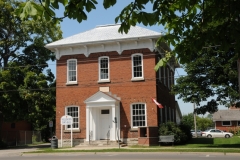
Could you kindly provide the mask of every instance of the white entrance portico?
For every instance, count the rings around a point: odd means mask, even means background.
[[[108,139],[114,141],[118,139],[117,135],[120,135],[120,129],[119,131],[120,125],[120,98],[113,95],[109,92],[103,92],[99,91],[84,101],[86,104],[86,141],[89,141],[89,139],[92,141],[97,140]]]

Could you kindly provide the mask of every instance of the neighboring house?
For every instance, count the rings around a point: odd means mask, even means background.
[[[240,109],[230,109],[228,110],[220,110],[214,113],[213,116],[213,121],[215,124],[215,128],[218,129],[226,131],[234,131],[238,128],[240,127]]]
[[[154,68],[159,59],[163,57],[166,51],[170,50],[166,44],[156,47],[155,43],[161,35],[160,33],[136,26],[131,28],[127,34],[122,34],[118,32],[120,25],[104,25],[87,31],[46,45],[45,47],[49,49],[55,53],[57,59],[56,76],[56,136],[60,138],[61,131],[60,118],[65,115],[71,115],[73,118],[73,132],[74,144],[78,143],[108,139],[111,141],[121,140],[130,144],[130,141],[138,143],[139,136],[158,137],[158,128],[160,124],[169,121],[176,122],[176,111],[175,95],[170,94],[170,88],[174,83],[174,73],[177,66],[174,60],[169,62],[165,67],[161,67],[157,73]],[[64,127],[64,135],[70,137],[70,126]],[[165,107],[161,109],[150,99],[154,98]]]

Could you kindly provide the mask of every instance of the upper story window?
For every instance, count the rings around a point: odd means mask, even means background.
[[[73,120],[72,128],[75,129],[79,129],[79,107],[75,106],[69,106],[65,108],[65,115],[67,115],[72,116]],[[67,125],[66,129],[70,129],[72,127],[69,125]]]
[[[158,75],[159,78],[160,83],[161,81],[161,74],[162,66],[160,66],[158,70],[159,77]],[[158,61],[160,61],[160,58],[158,58]]]
[[[165,73],[166,67],[163,67],[163,73],[164,85],[166,85],[166,74]]]
[[[167,68],[167,76],[168,84],[168,88],[170,88],[170,79],[169,68]]]
[[[75,59],[69,59],[67,62],[67,83],[70,84],[76,84],[77,82],[77,60]]]
[[[144,80],[143,69],[143,55],[141,54],[133,54],[132,57],[132,80]]]
[[[145,126],[147,125],[146,114],[146,105],[143,103],[135,103],[137,104],[132,104],[131,107],[131,122],[132,128],[135,128]]]
[[[109,57],[103,56],[105,57],[99,57],[99,82],[110,82],[109,75]]]

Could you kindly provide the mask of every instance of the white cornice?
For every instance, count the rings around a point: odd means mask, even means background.
[[[125,50],[138,49],[145,48],[149,48],[152,52],[155,48],[155,44],[157,40],[157,38],[148,38],[144,39],[142,38],[140,39],[129,39],[125,41],[108,41],[96,43],[82,44],[74,44],[70,46],[69,45],[63,46],[65,45],[50,47],[51,46],[46,46],[46,48],[47,48],[54,52],[56,56],[56,59],[60,59],[62,57],[60,56],[69,55],[84,54],[87,58],[90,54],[95,53],[102,52],[117,51],[119,55]]]

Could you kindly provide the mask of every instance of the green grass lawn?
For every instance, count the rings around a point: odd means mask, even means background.
[[[46,148],[42,148],[37,151],[37,153],[44,153],[65,152],[216,152],[225,154],[228,153],[240,153],[240,138],[236,136],[235,137],[229,138],[193,138],[188,144],[184,145],[176,145],[172,146],[171,144],[162,146],[149,146],[151,147],[137,145],[135,146],[130,146],[127,148],[97,149],[87,150],[81,149],[77,150],[73,150],[66,148],[62,149],[60,148],[56,149]]]

